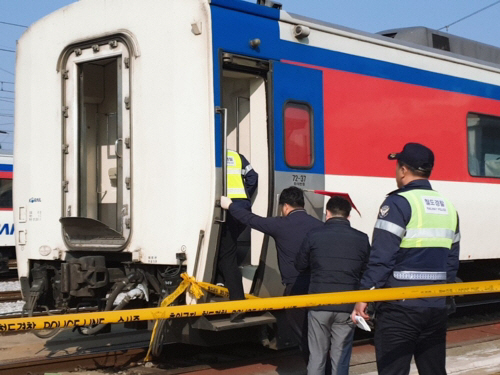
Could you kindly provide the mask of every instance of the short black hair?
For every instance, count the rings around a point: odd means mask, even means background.
[[[288,204],[295,208],[304,208],[305,204],[303,190],[295,186],[291,186],[283,190],[280,195],[279,200],[279,205]]]
[[[339,196],[332,196],[327,203],[326,208],[330,213],[331,214],[335,216],[341,216],[345,218],[349,217],[351,209],[351,205],[349,201]]]
[[[413,167],[399,160],[398,161],[397,160],[399,168],[400,167],[404,166],[409,170],[416,176],[429,179],[428,178],[430,177],[432,170],[421,171],[421,170],[416,169]]]

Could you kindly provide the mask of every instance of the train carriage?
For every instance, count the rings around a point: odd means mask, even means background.
[[[361,213],[350,218],[354,227],[370,233],[384,194],[394,189],[394,164],[387,161],[387,153],[397,151],[408,141],[421,142],[435,151],[437,161],[432,177],[434,187],[452,200],[460,213],[462,232],[462,260],[498,274],[496,237],[500,167],[500,49],[421,28],[418,39],[413,32],[392,30],[381,35],[369,34],[290,14],[267,0],[267,6],[236,0],[106,0],[81,0],[48,16],[31,26],[20,39],[17,53],[14,205],[19,276],[28,311],[42,307],[63,310],[84,305],[110,310],[118,292],[137,291],[135,304],[151,307],[176,288],[184,271],[200,280],[215,281],[219,235],[224,216],[218,202],[225,189],[224,156],[229,148],[246,156],[259,174],[259,184],[252,211],[263,216],[278,214],[277,197],[284,187],[294,185],[310,191],[321,190],[349,193]],[[249,230],[239,238],[240,262],[246,292],[263,297],[283,294],[273,239]],[[318,218],[323,218],[324,196],[306,192],[307,210]],[[192,329],[224,330],[243,327],[228,320],[216,326],[212,322],[184,323]],[[249,320],[247,325],[270,324],[268,315]],[[182,334],[180,340],[189,341],[197,334]],[[182,303],[198,303],[188,294]]]
[[[15,252],[14,221],[12,206],[12,190],[13,168],[13,156],[10,154],[0,153],[0,274],[8,272],[12,264],[9,267],[9,261],[14,261],[16,257]]]

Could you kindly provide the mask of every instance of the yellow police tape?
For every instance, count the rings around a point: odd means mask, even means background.
[[[223,297],[229,297],[229,291],[227,288],[205,282],[197,281],[194,277],[190,276],[186,273],[182,273],[181,276],[183,280],[174,292],[165,298],[160,305],[162,307],[166,307],[170,305],[189,287],[189,292],[197,299],[201,298],[204,294],[202,288],[213,294]],[[144,361],[151,361],[151,353],[154,340],[157,333],[158,324],[159,320],[156,321],[152,331],[149,348]],[[246,299],[258,298],[252,295],[245,294]]]
[[[34,317],[0,319],[0,332],[35,330],[114,323],[122,323],[135,321],[167,319],[227,314],[238,312],[250,312],[330,305],[335,304],[353,303],[361,301],[366,302],[451,296],[460,295],[495,293],[500,292],[500,280],[463,283],[430,285],[414,287],[408,287],[316,294],[294,296],[263,298],[255,298],[238,301],[231,301],[139,309],[71,314]]]

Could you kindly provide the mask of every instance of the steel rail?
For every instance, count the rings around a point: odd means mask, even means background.
[[[0,302],[14,302],[22,300],[22,296],[20,291],[3,291],[1,292],[0,293]]]
[[[43,374],[47,372],[74,371],[75,368],[81,368],[86,370],[90,370],[114,367],[123,367],[142,360],[147,352],[147,347],[135,348],[116,350],[78,355],[70,355],[57,357],[28,359],[24,358],[22,360],[5,363],[0,363],[0,375],[10,375]]]

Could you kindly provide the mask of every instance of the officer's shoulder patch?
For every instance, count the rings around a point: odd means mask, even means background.
[[[381,207],[379,211],[379,218],[383,218],[387,216],[389,212],[390,208],[388,205],[385,205]]]

